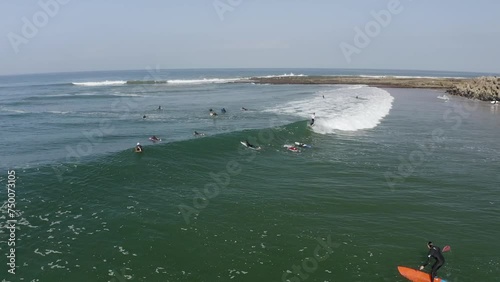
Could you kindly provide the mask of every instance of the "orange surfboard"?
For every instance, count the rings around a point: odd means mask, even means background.
[[[430,274],[414,269],[402,266],[398,266],[398,270],[400,274],[411,281],[416,282],[431,282],[430,279]],[[434,278],[434,282],[446,282],[446,281],[440,278]]]

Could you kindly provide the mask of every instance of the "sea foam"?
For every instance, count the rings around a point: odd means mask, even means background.
[[[242,79],[238,78],[228,78],[224,79],[220,78],[204,78],[202,79],[186,79],[168,80],[167,83],[170,84],[177,84],[181,85],[190,84],[205,84],[224,83],[234,82]]]
[[[127,81],[120,80],[116,81],[111,81],[105,80],[107,81],[89,82],[72,82],[73,85],[80,86],[107,86],[118,85],[122,85],[127,83]]]
[[[317,133],[324,134],[333,133],[339,131],[355,131],[374,128],[379,124],[384,117],[388,115],[392,107],[393,97],[386,91],[378,88],[355,85],[319,91],[313,94],[315,96],[309,96],[304,99],[289,102],[270,111],[286,114],[296,115],[307,119],[311,118],[313,112],[316,116],[315,123],[312,129]]]

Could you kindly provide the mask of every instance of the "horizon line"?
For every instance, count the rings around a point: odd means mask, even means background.
[[[273,68],[265,67],[261,68],[257,67],[202,67],[198,68],[161,68],[157,70],[229,70],[294,70],[292,69],[299,70],[355,70],[378,71],[409,71],[428,72],[469,73],[489,75],[500,76],[500,73],[489,72],[469,71],[436,70],[410,69],[392,69],[370,68],[340,68],[318,67],[279,67]],[[112,69],[108,70],[90,70],[68,71],[40,72],[24,73],[4,74],[0,74],[0,77],[17,76],[40,75],[60,74],[83,73],[115,72],[138,71],[148,71],[145,69]]]

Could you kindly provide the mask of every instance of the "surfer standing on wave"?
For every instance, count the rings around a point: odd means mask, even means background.
[[[428,242],[427,247],[429,248],[428,259],[426,263],[420,266],[420,270],[423,270],[425,266],[427,266],[430,262],[431,258],[435,258],[435,262],[432,267],[431,274],[431,282],[433,282],[435,277],[437,276],[437,270],[444,265],[445,261],[445,260],[440,248],[436,246],[434,246],[432,242]]]
[[[315,114],[314,112],[311,116],[311,121],[310,126],[314,126],[313,125],[315,121]]]

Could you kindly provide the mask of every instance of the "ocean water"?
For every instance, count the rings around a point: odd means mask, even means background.
[[[398,264],[416,268],[426,259],[426,243],[430,240],[439,246],[450,245],[451,251],[445,253],[446,263],[438,275],[450,281],[497,281],[499,275],[500,191],[500,106],[456,97],[444,101],[442,91],[419,89],[383,89],[358,85],[264,85],[233,83],[237,79],[259,76],[299,75],[337,75],[467,77],[478,76],[473,73],[355,70],[253,70],[153,70],[47,74],[0,77],[0,140],[4,146],[0,161],[0,183],[7,185],[8,170],[15,170],[16,270],[12,275],[5,263],[0,275],[6,281],[407,281],[396,272]],[[0,262],[8,262],[10,229],[0,228]],[[0,221],[5,228],[9,219],[7,189],[3,189]],[[312,146],[293,153],[282,146],[302,141]],[[135,154],[132,149],[138,141],[144,146],[144,154]],[[245,139],[262,150],[250,150],[239,143]],[[314,127],[306,126],[313,112],[317,117]],[[154,134],[163,140],[154,144],[147,139]],[[220,114],[216,117],[209,116],[209,108]],[[193,137],[193,131],[203,132],[205,136]]]

